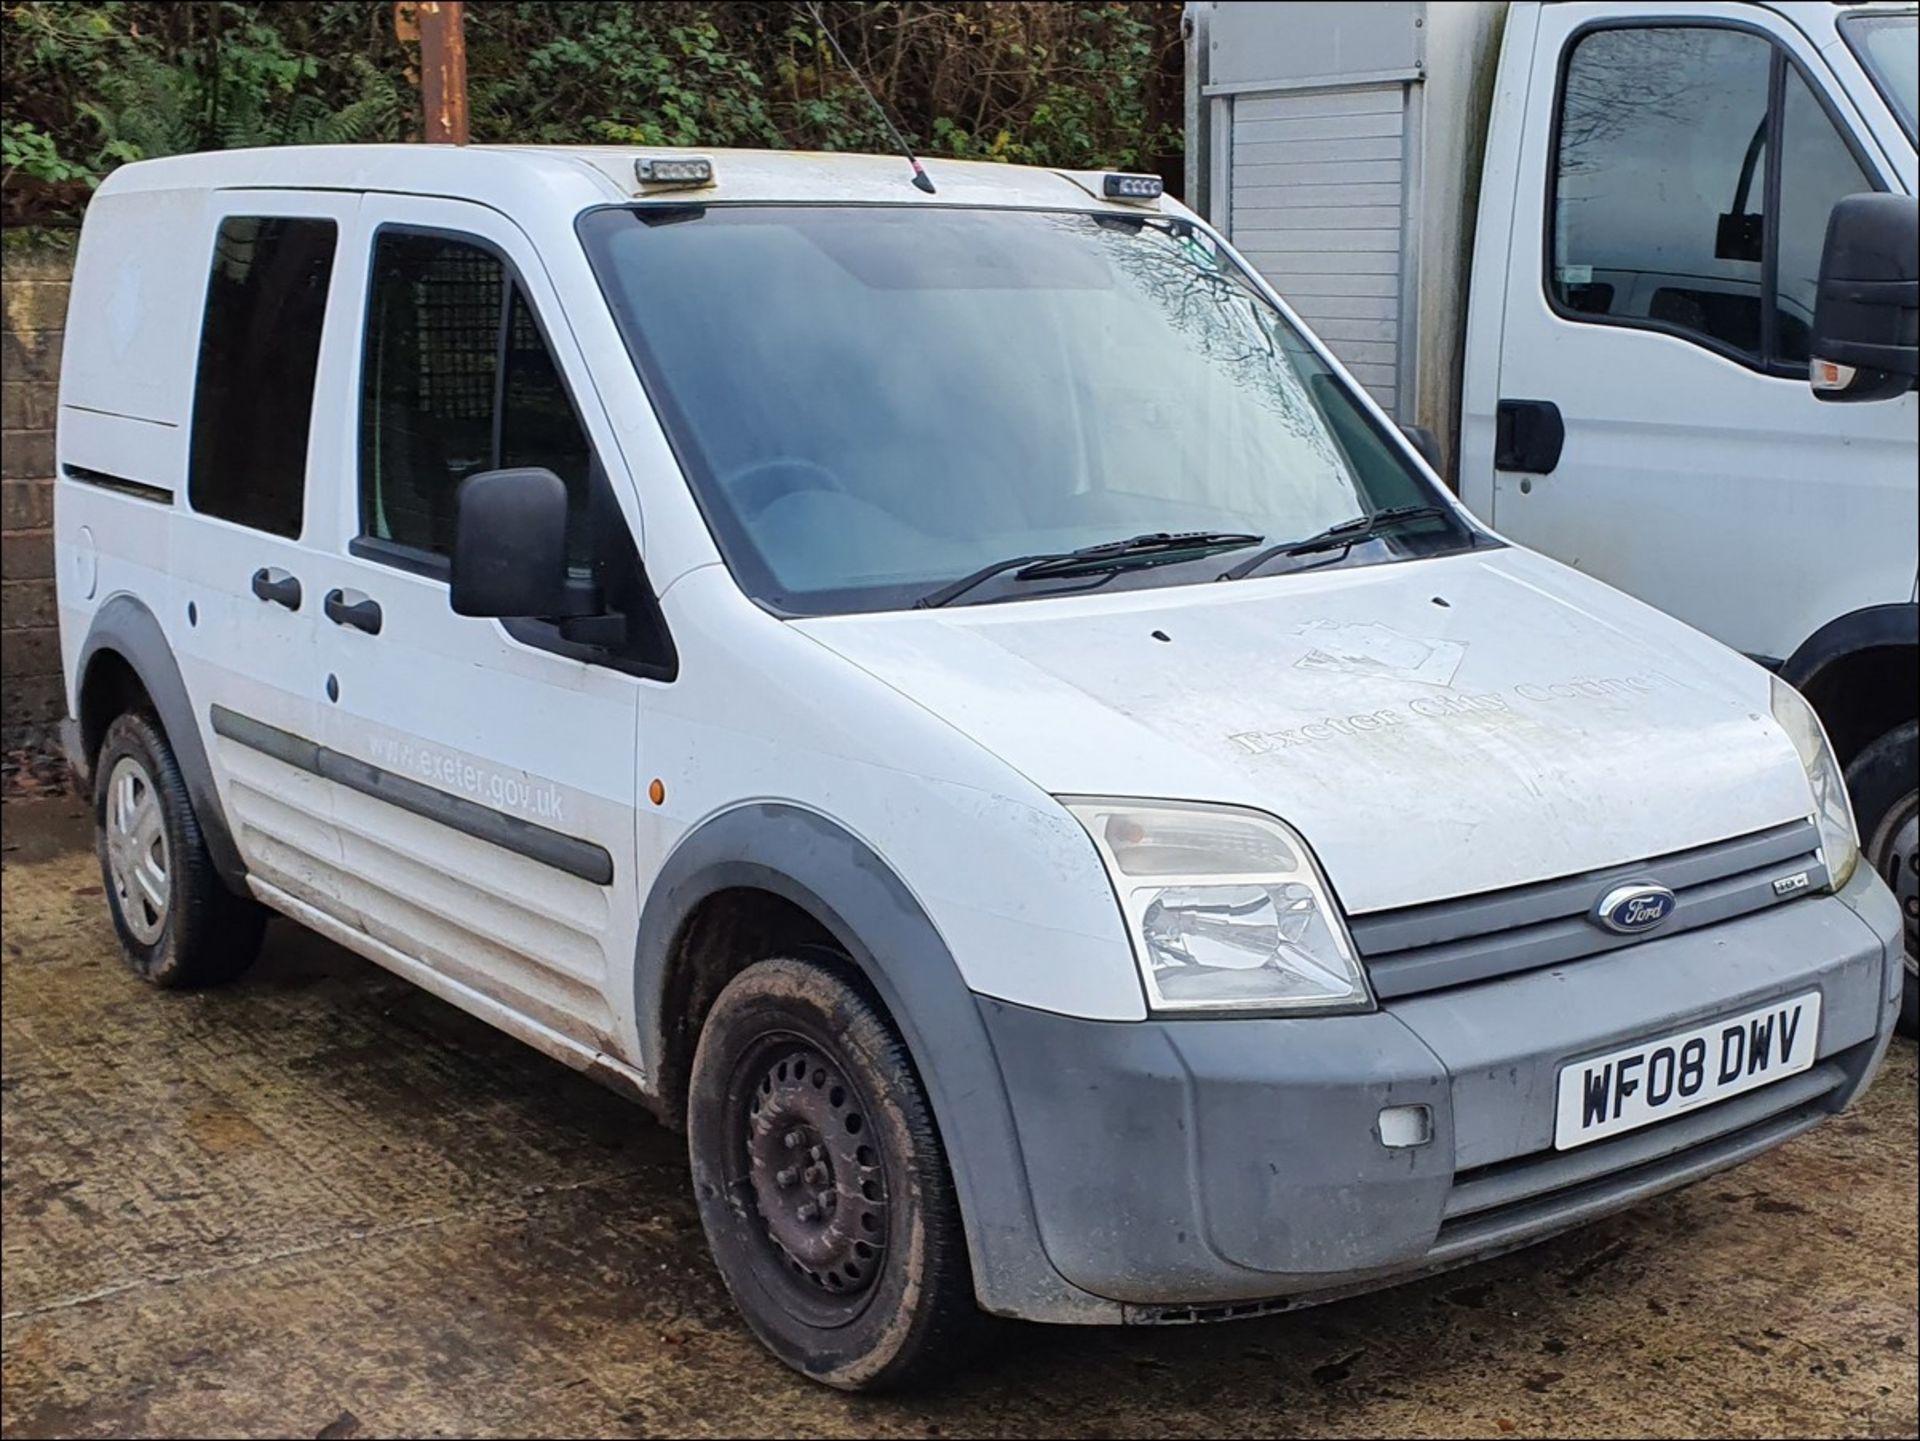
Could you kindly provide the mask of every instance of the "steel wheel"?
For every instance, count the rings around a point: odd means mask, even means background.
[[[884,1013],[848,981],[843,956],[818,951],[816,961],[774,957],[751,964],[725,985],[704,1021],[688,1081],[689,1154],[696,1201],[719,1271],[747,1323],[776,1356],[802,1373],[842,1389],[876,1391],[951,1372],[978,1319],[963,1227],[939,1136],[906,1049]]]
[[[857,1093],[833,1061],[795,1037],[772,1040],[742,1059],[741,1133],[755,1200],[774,1258],[795,1279],[798,1307],[813,1324],[830,1324],[842,1312],[856,1312],[879,1271],[887,1234],[887,1201],[884,1172]]]
[[[152,779],[145,767],[132,756],[121,756],[114,765],[108,779],[106,814],[106,851],[110,878],[125,926],[144,945],[155,945],[166,926],[170,901],[170,857],[162,807]]]

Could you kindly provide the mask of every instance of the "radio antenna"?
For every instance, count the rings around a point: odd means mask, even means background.
[[[928,194],[935,194],[934,183],[889,115],[885,107],[870,87],[826,24],[817,3],[808,0],[807,8],[811,14],[817,27],[841,62],[854,78],[913,171],[912,185]]]

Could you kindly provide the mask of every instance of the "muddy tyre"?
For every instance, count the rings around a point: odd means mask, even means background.
[[[214,868],[173,753],[156,721],[132,712],[114,719],[106,733],[95,766],[96,845],[108,902],[124,956],[135,973],[161,989],[197,988],[227,982],[242,973],[256,957],[267,915],[262,907],[229,891]]]
[[[1900,1021],[1900,1031],[1910,1036],[1920,1032],[1920,852],[1920,722],[1908,721],[1872,742],[1859,753],[1847,770],[1847,782],[1861,836],[1863,862],[1879,873],[1893,891],[1901,907],[1905,928],[1906,974]]]
[[[693,1065],[688,1120],[693,1184],[712,1253],[736,1304],[752,1330],[782,1361],[807,1376],[840,1389],[870,1391],[914,1386],[955,1367],[978,1320],[959,1211],[939,1135],[904,1046],[877,1008],[830,969],[803,960],[775,959],[752,965],[725,987],[704,1024]]]

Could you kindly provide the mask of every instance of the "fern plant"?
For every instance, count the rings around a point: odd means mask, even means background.
[[[399,138],[410,115],[409,100],[393,77],[381,74],[365,57],[353,56],[349,63],[358,94],[338,109],[310,90],[277,100],[256,86],[238,86],[226,97],[219,119],[219,145],[224,148],[293,144],[346,144]]]
[[[118,163],[200,149],[204,130],[201,123],[202,101],[191,74],[181,66],[169,65],[142,51],[130,51],[116,68],[96,78],[96,97],[79,101],[75,110],[96,127],[99,137],[94,167],[103,172]]]
[[[400,137],[410,115],[410,99],[397,78],[383,73],[362,56],[351,57],[349,65],[358,93],[338,108],[310,90],[295,87],[311,75],[311,59],[296,60],[286,70],[233,62],[229,54],[210,79],[187,66],[165,63],[142,51],[133,51],[118,68],[98,78],[96,98],[80,101],[76,108],[98,132],[97,168],[103,171],[121,162],[208,149],[301,144],[354,143]]]

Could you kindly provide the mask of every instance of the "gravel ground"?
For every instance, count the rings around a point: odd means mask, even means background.
[[[933,1394],[907,1399],[846,1398],[797,1379],[761,1352],[734,1314],[707,1259],[679,1142],[627,1103],[318,938],[276,922],[256,970],[225,992],[175,996],[147,991],[118,962],[80,805],[42,796],[0,807],[4,867],[0,1425],[8,1438],[59,1435],[1264,1435],[1916,1435],[1916,1064],[1913,1044],[1901,1041],[1861,1107],[1756,1162],[1525,1252],[1398,1289],[1263,1321],[1173,1330],[1000,1328],[985,1357]]]

